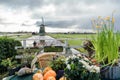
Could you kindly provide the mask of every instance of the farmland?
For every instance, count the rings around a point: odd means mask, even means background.
[[[0,36],[0,37],[4,36],[10,38],[12,38],[18,40],[22,40],[28,38],[32,36],[30,33],[22,33],[24,34],[20,33],[22,34],[5,34]]]
[[[91,37],[95,37],[95,34],[48,34],[48,35],[57,39],[67,40],[66,39],[68,40],[68,44],[70,45],[74,45],[75,46],[76,45],[77,46],[82,44],[84,38],[85,39],[90,39]]]

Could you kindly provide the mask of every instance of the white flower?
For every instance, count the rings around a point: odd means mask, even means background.
[[[80,62],[84,65],[86,69],[90,71],[91,68],[89,64],[83,60],[79,60],[79,62]]]
[[[90,71],[90,72],[94,72],[99,73],[100,71],[100,67],[98,67],[94,65],[92,65]]]
[[[68,63],[67,68],[70,70],[71,69],[70,65]]]
[[[89,61],[88,58],[84,57],[83,56],[84,60]]]
[[[68,64],[68,60],[67,61],[66,59],[65,64]]]
[[[77,57],[75,56],[74,54],[72,57],[73,59]]]
[[[86,61],[82,60],[79,60],[79,63],[80,61],[83,65],[83,67],[85,67],[88,71],[93,72],[99,73],[100,71],[100,67],[94,66],[96,65],[92,65],[90,66]]]

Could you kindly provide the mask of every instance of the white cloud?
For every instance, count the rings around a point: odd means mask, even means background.
[[[54,5],[53,4],[49,4],[51,5],[44,6],[40,9],[39,9],[41,13],[46,14],[52,14],[52,16],[55,12],[55,10],[56,10]]]
[[[30,20],[31,18],[30,19],[32,12],[33,11],[28,10],[28,7],[24,7],[21,9],[14,9],[10,8],[7,6],[0,6],[0,18],[2,18],[6,20],[6,21],[15,22],[15,23],[18,22],[18,23],[26,20]]]

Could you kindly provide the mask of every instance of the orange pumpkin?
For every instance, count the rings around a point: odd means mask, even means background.
[[[54,70],[50,70],[44,74],[44,80],[48,80],[46,79],[51,76],[56,77],[56,72]]]
[[[56,80],[56,78],[52,76],[50,76],[46,79],[49,80]]]
[[[43,75],[48,71],[53,69],[50,67],[46,67],[43,71]]]
[[[41,72],[42,71],[39,71],[33,75],[33,80],[43,80],[43,76]]]

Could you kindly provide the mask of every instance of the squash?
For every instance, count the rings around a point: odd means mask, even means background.
[[[46,79],[49,80],[56,80],[56,78],[52,76],[50,76]]]
[[[48,80],[46,79],[51,76],[56,77],[56,72],[54,70],[50,70],[44,74],[44,80]]]
[[[36,71],[38,72],[33,75],[33,80],[43,80],[43,76],[41,71],[39,70],[40,71]]]
[[[50,67],[46,67],[43,71],[43,75],[48,71],[53,69]]]

